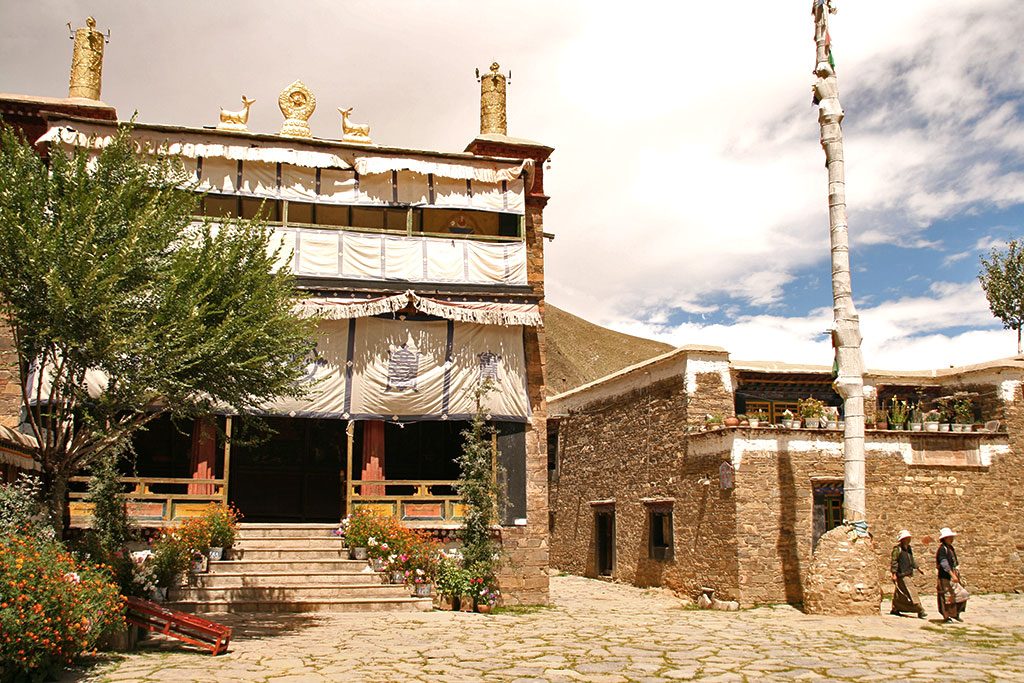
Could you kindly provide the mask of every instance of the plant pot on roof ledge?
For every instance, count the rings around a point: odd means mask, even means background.
[[[820,427],[821,418],[825,415],[825,403],[812,397],[798,400],[798,410],[807,429],[816,429]]]
[[[741,422],[739,418],[734,416],[730,416],[725,418],[723,422],[726,427],[738,427]]]

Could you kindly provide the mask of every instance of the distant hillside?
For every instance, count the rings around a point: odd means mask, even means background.
[[[549,395],[560,393],[593,381],[626,367],[669,351],[675,348],[668,344],[621,333],[596,325],[555,307],[548,303],[545,307],[545,327],[547,350],[547,387]]]

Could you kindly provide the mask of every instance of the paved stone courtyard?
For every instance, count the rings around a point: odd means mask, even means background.
[[[787,605],[730,613],[692,610],[666,593],[568,576],[551,579],[554,607],[494,615],[442,612],[402,614],[276,615],[224,619],[237,628],[229,654],[214,658],[161,638],[144,641],[139,652],[99,662],[67,680],[110,681],[492,681],[653,681],[697,679],[710,681],[823,680],[1024,680],[1024,595],[975,596],[961,626],[940,625],[932,616],[927,620],[886,616],[845,618],[807,616]]]

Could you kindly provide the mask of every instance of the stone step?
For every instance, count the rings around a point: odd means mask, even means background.
[[[229,588],[316,584],[317,585],[354,585],[375,583],[384,584],[382,577],[376,572],[343,571],[327,572],[293,571],[283,572],[219,572],[195,575],[195,586],[201,588]]]
[[[339,524],[286,524],[243,523],[239,524],[239,538],[245,539],[256,538],[273,538],[282,536],[293,537],[330,537],[333,530],[337,528]]]
[[[338,550],[343,549],[347,550],[344,539],[340,537],[306,537],[283,536],[274,538],[264,537],[238,539],[232,549],[260,549],[267,548],[272,549],[276,548],[283,549],[331,549]]]
[[[403,585],[388,585],[379,583],[340,585],[272,585],[255,587],[219,588],[201,588],[185,587],[172,589],[169,596],[171,600],[188,602],[198,602],[221,601],[234,603],[239,602],[258,602],[273,601],[296,602],[353,598],[364,598],[369,599],[410,597],[412,589]]]
[[[231,560],[288,560],[296,562],[311,560],[341,560],[348,559],[348,549],[338,545],[337,549],[322,548],[232,548],[230,555]],[[367,564],[363,560],[361,564]]]
[[[224,572],[231,573],[248,573],[297,572],[306,571],[318,573],[339,571],[370,572],[369,566],[366,561],[332,557],[328,559],[297,559],[265,558],[237,560],[211,561],[209,565],[211,574]]]
[[[188,612],[205,613],[265,612],[272,613],[295,612],[424,612],[432,610],[432,600],[428,598],[402,597],[404,598],[352,598],[321,600],[310,600],[298,602],[282,600],[248,601],[228,601],[220,600],[198,601],[184,601],[168,603],[168,607]]]

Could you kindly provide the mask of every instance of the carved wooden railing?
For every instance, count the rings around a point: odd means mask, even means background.
[[[366,507],[406,522],[460,523],[463,517],[462,505],[453,480],[354,480],[347,483],[347,498],[350,510],[361,507]]]
[[[199,515],[204,507],[211,503],[227,503],[227,487],[224,479],[165,478],[157,477],[121,477],[120,481],[124,485],[128,503],[129,514],[140,524],[166,524]],[[87,495],[86,486],[90,477],[74,477],[70,480],[69,503],[72,526],[87,526],[92,514],[92,504],[86,501]],[[206,487],[211,493],[189,493],[189,487],[200,490]],[[153,491],[154,487],[170,490]]]

